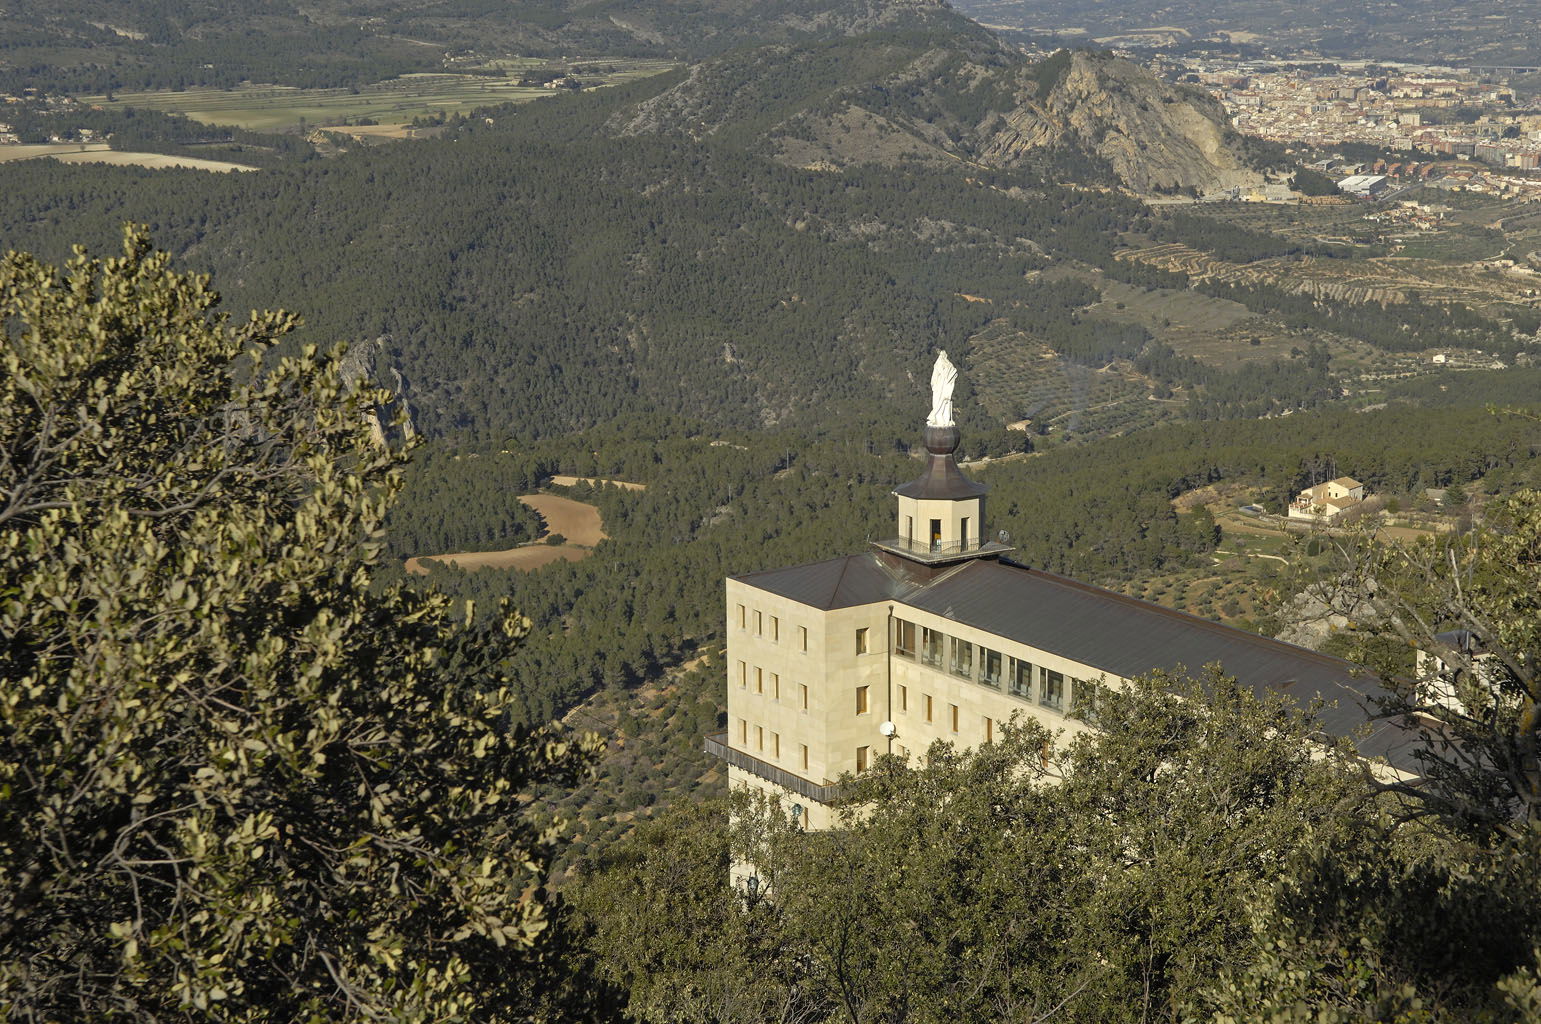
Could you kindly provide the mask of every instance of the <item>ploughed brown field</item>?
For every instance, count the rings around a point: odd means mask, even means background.
[[[549,545],[540,541],[501,551],[455,553],[410,558],[406,562],[406,571],[425,575],[428,570],[421,562],[427,558],[457,565],[466,569],[489,568],[530,570],[559,560],[576,561],[588,556],[592,547],[606,537],[598,509],[594,506],[557,495],[535,494],[520,496],[518,500],[532,508],[543,518],[547,534],[562,534],[569,543],[558,545]]]

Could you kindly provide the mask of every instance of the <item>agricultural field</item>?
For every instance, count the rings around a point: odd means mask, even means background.
[[[304,89],[258,84],[229,90],[208,88],[81,97],[83,102],[108,106],[113,104],[180,114],[210,124],[233,125],[255,131],[278,132],[314,127],[338,127],[360,119],[380,122],[382,126],[407,124],[414,118],[466,112],[475,108],[511,102],[524,102],[553,94],[551,89],[517,84],[526,73],[549,67],[549,61],[499,61],[501,75],[450,73],[414,74],[366,86],[328,89]],[[576,76],[587,88],[614,84],[667,71],[675,65],[662,60],[600,59],[577,62],[585,70]]]
[[[421,563],[425,559],[452,564],[465,569],[482,568],[532,570],[559,560],[578,561],[588,556],[593,546],[606,539],[599,511],[595,506],[558,495],[535,494],[520,496],[518,500],[536,511],[546,526],[542,536],[561,535],[568,542],[561,544],[549,544],[542,540],[504,550],[485,552],[460,552],[408,558],[404,566],[409,573],[426,574],[429,570]]]
[[[1029,425],[1059,436],[1086,435],[1102,436],[1127,433],[1175,415],[1182,408],[1183,400],[1153,400],[1149,380],[1137,374],[1109,367],[1095,369],[1064,360],[1045,345],[999,321],[986,327],[969,341],[970,364],[990,367],[989,374],[975,374],[975,387],[987,412],[1006,423],[1030,421]]]
[[[1233,280],[1257,279],[1278,285],[1285,278],[1300,278],[1303,289],[1321,297],[1397,302],[1412,294],[1429,301],[1458,301],[1501,316],[1500,304],[1536,305],[1541,299],[1541,276],[1504,271],[1481,262],[1504,258],[1523,261],[1527,254],[1541,248],[1541,206],[1425,189],[1415,193],[1419,202],[1450,208],[1443,224],[1431,232],[1416,231],[1394,223],[1380,225],[1364,218],[1380,207],[1361,205],[1320,207],[1253,204],[1215,204],[1190,208],[1193,212],[1244,228],[1266,231],[1294,240],[1328,242],[1373,241],[1386,255],[1357,259],[1308,259],[1279,266],[1279,261],[1265,260],[1239,267],[1189,252],[1147,253],[1141,261],[1178,264],[1186,257],[1199,272]]]
[[[48,158],[67,163],[95,163],[152,168],[185,168],[218,172],[251,171],[258,169],[244,164],[165,154],[113,150],[105,143],[49,143],[43,144],[0,146],[0,163],[20,160]]]

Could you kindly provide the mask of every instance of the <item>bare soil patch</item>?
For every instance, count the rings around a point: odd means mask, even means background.
[[[535,494],[520,496],[519,500],[536,511],[544,520],[548,533],[562,534],[570,543],[587,547],[593,546],[606,538],[598,509],[594,506],[559,495]]]
[[[237,163],[163,154],[111,150],[106,144],[49,144],[0,146],[0,162],[48,157],[65,163],[98,163],[125,166],[138,166],[156,169],[175,167],[219,172],[254,171],[259,168]]]
[[[485,568],[531,570],[560,560],[577,562],[592,553],[589,549],[570,545],[553,546],[544,544],[534,544],[501,551],[463,553],[416,557],[406,560],[407,572],[422,575],[427,574],[429,568],[422,564],[426,560],[448,563],[470,570]]]
[[[641,491],[646,489],[646,484],[603,478],[591,478],[566,475],[554,475],[551,479],[552,483],[559,486],[572,486],[582,483],[593,486],[606,485],[614,486],[629,490]]]
[[[550,545],[540,541],[505,550],[486,552],[466,552],[414,557],[406,560],[405,567],[410,574],[427,574],[428,568],[421,563],[427,559],[456,565],[466,569],[489,568],[531,570],[559,560],[576,561],[589,556],[592,546],[607,538],[598,509],[594,506],[556,495],[535,494],[519,496],[519,500],[536,511],[545,523],[547,535],[554,533],[563,535],[570,543]]]

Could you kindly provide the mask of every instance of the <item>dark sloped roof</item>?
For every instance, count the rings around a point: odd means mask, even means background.
[[[1270,639],[1053,574],[1002,561],[976,561],[905,596],[902,602],[1128,679],[1156,669],[1184,668],[1192,673],[1214,662],[1251,689],[1284,692],[1304,704],[1318,698],[1327,703],[1317,714],[1328,734],[1347,737],[1370,719],[1384,690],[1349,662],[1277,640]],[[1407,762],[1395,750],[1412,739],[1404,729],[1389,721],[1371,723],[1372,734],[1356,741],[1362,754],[1386,756],[1395,764]]]
[[[965,563],[927,583],[904,578],[884,568],[872,554],[864,554],[733,577],[755,587],[824,610],[893,600],[1125,678],[1180,666],[1193,673],[1214,662],[1253,690],[1273,689],[1306,704],[1319,697],[1327,704],[1317,714],[1328,734],[1350,737],[1374,715],[1382,689],[1349,662],[1004,560],[986,559]],[[1411,734],[1393,722],[1372,722],[1370,735],[1355,740],[1362,754],[1386,757],[1393,765],[1410,768]]]
[[[872,554],[861,554],[841,557],[794,567],[754,572],[732,577],[758,588],[822,610],[850,607],[893,599],[908,588],[895,576],[885,570]]]
[[[976,497],[984,494],[989,490],[987,485],[968,479],[959,469],[951,455],[932,454],[922,476],[895,489],[895,495],[919,499],[942,499],[953,500]]]

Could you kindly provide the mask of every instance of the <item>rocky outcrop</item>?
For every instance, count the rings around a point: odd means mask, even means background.
[[[698,137],[735,131],[759,139],[772,156],[800,167],[837,168],[864,163],[965,162],[997,167],[1037,167],[1058,180],[1122,186],[1139,193],[1203,192],[1262,183],[1263,175],[1249,164],[1244,141],[1229,125],[1222,107],[1208,95],[1160,81],[1133,63],[1103,54],[1063,51],[1040,63],[1030,63],[977,30],[957,31],[950,12],[937,10],[926,34],[857,36],[818,46],[771,45],[695,66],[682,82],[615,118],[610,129],[621,134],[682,131]]]
[[[1035,83],[1034,94],[1002,119],[1001,125],[979,146],[979,161],[996,166],[1012,166],[1036,158],[1044,149],[1075,148],[1106,163],[1120,182],[1137,192],[1202,191],[1261,183],[1262,175],[1247,164],[1239,136],[1230,128],[1221,104],[1204,94],[1164,83],[1130,62],[1105,55],[1080,52],[1057,56],[1063,70]]]

